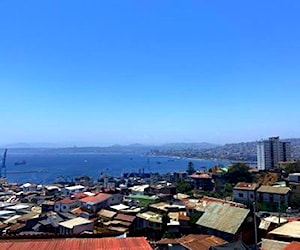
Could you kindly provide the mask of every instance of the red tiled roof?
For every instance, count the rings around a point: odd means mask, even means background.
[[[133,222],[134,221],[136,217],[134,216],[127,215],[123,214],[119,214],[113,219],[118,220],[130,222]]]
[[[90,196],[80,199],[81,202],[88,203],[86,202],[95,203],[100,203],[110,198],[111,196],[112,198],[112,195],[104,193],[100,193],[95,196]]]
[[[132,237],[128,238],[82,238],[54,239],[32,240],[18,240],[0,241],[0,249],[18,250],[21,249],[28,249],[35,250],[33,249],[44,250],[69,249],[74,249],[78,250],[85,249],[110,250],[152,250],[152,248],[145,238],[141,237]]]
[[[77,200],[76,199],[72,199],[68,197],[67,197],[63,199],[56,202],[68,204],[71,204],[77,202]]]

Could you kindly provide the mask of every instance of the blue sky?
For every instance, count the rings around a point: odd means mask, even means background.
[[[47,142],[62,145],[103,145],[117,143],[126,144],[130,143],[199,142],[204,141],[220,143],[254,140],[276,135],[283,138],[300,137],[299,95],[300,91],[300,1],[262,1],[174,1],[145,1],[141,0],[129,1],[0,1],[0,74],[1,100],[0,111],[1,117],[0,144],[20,142]]]

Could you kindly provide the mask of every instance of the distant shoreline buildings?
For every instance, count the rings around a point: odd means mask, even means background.
[[[271,168],[275,168],[279,166],[279,162],[284,162],[291,161],[291,143],[286,141],[281,141],[278,136],[276,137],[271,137],[267,140],[262,140],[257,142],[257,166],[258,170],[267,170]]]

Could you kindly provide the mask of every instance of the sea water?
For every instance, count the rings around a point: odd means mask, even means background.
[[[192,161],[196,170],[203,170],[216,165],[229,166],[230,161],[206,160],[170,157],[160,157],[135,154],[81,153],[41,153],[12,153],[7,156],[6,166],[7,172],[7,181],[20,183],[31,182],[43,184],[51,183],[58,177],[63,177],[64,179],[71,180],[77,177],[86,175],[91,177],[96,181],[99,177],[100,173],[104,173],[111,176],[119,177],[126,172],[138,172],[140,171],[164,174],[169,172],[182,171],[186,170],[189,162]],[[24,161],[27,163],[19,166],[14,163]]]

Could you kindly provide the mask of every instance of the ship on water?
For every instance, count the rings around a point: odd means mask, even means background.
[[[15,165],[25,165],[26,163],[26,161],[24,160],[20,161],[18,161],[13,164]]]

